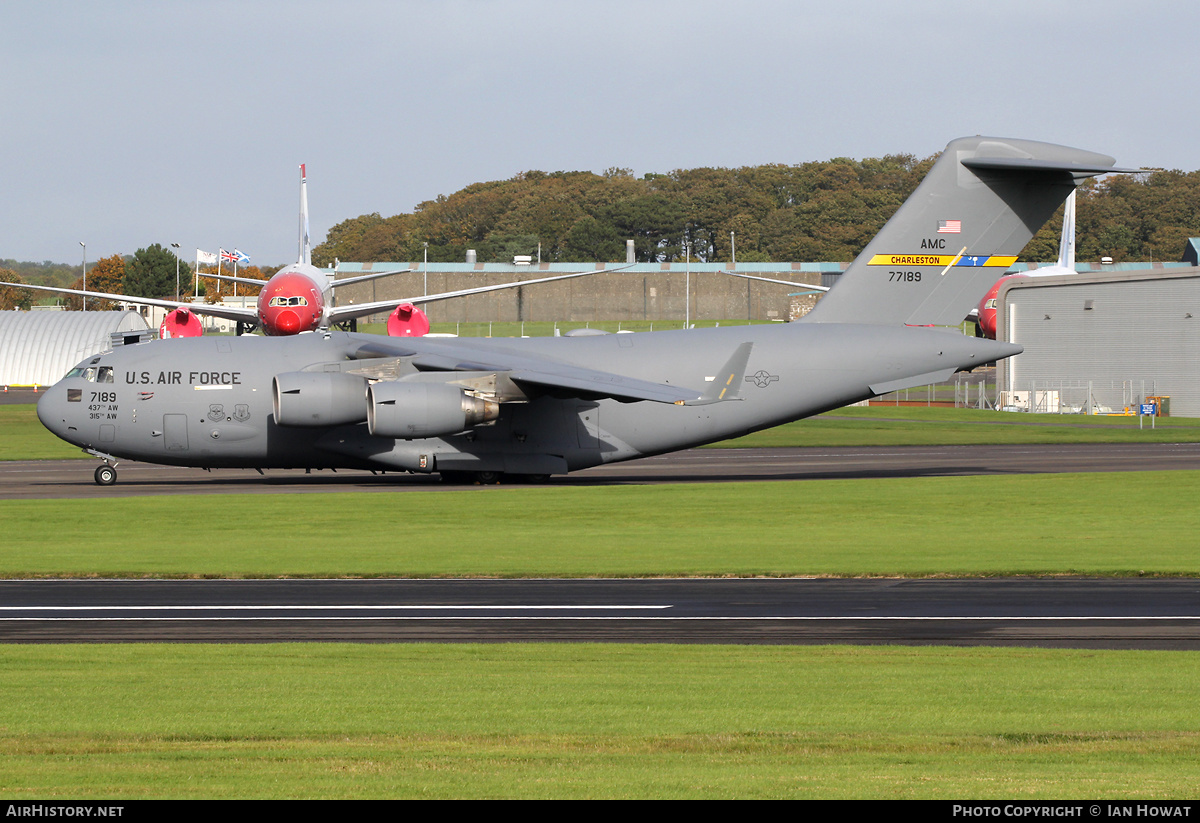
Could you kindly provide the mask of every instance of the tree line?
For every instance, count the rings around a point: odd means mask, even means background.
[[[47,261],[36,263],[0,260],[0,281],[41,285],[92,291],[172,300],[176,293],[176,278],[178,270],[180,301],[190,301],[196,286],[195,267],[187,261],[178,260],[172,252],[160,244],[153,244],[130,255],[112,255],[88,264],[85,278],[82,265],[70,266]],[[73,296],[54,296],[0,285],[0,310],[27,309],[34,303],[60,302],[69,310],[82,310],[83,298]],[[199,293],[211,304],[233,294],[235,288],[232,283],[203,275],[217,273],[217,266],[202,265],[199,270]],[[282,266],[262,268],[251,266],[238,269],[239,276],[266,280]],[[88,308],[94,310],[111,310],[115,306],[110,300],[88,299]],[[256,295],[259,289],[247,284],[237,284],[237,295]],[[226,268],[223,273],[232,274],[232,269]]]
[[[624,261],[626,239],[633,239],[638,262],[676,262],[688,255],[701,262],[765,262],[851,261],[913,191],[937,158],[890,155],[860,160],[840,158],[791,166],[775,164],[736,168],[701,168],[635,177],[629,169],[614,168],[601,173],[527,171],[508,180],[472,184],[455,193],[419,204],[414,211],[384,218],[375,213],[347,219],[332,227],[312,256],[318,267],[342,261],[414,261],[461,262],[472,248],[480,261],[510,262],[516,254],[538,255],[546,262]],[[1188,237],[1200,237],[1200,172],[1171,170],[1135,175],[1114,175],[1082,184],[1077,200],[1077,258],[1082,261],[1111,257],[1115,261],[1180,260]],[[89,290],[153,297],[174,297],[176,257],[162,245],[154,244],[129,255],[115,255],[88,265]],[[82,266],[0,260],[0,279],[82,289]],[[1021,252],[1022,261],[1052,261],[1057,255],[1062,217],[1061,208]],[[41,298],[0,286],[0,308],[26,307]],[[211,303],[231,293],[232,285],[201,277],[201,292]],[[181,263],[181,297],[190,298],[194,280],[191,264]],[[281,267],[250,267],[239,272],[265,280]],[[82,302],[68,297],[67,306]]]
[[[628,169],[609,169],[605,173],[527,171],[508,180],[472,184],[455,193],[421,203],[411,212],[382,218],[378,212],[348,219],[336,224],[313,253],[314,263],[327,267],[342,261],[416,261],[427,251],[430,261],[461,262],[472,248],[480,261],[508,262],[516,254],[540,255],[542,261],[624,261],[626,239],[633,239],[637,262],[681,262],[690,249],[691,259],[706,262],[767,262],[851,261],[914,190],[937,157],[918,159],[908,154],[858,160],[842,158],[803,164],[681,170],[635,177]],[[1115,260],[1180,260],[1187,238],[1200,236],[1200,172],[1162,171],[1137,175],[1116,175],[1083,184],[1077,199],[1077,254],[1080,260],[1109,256]],[[1056,259],[1062,219],[1061,209],[1022,251],[1022,260],[1043,261]]]

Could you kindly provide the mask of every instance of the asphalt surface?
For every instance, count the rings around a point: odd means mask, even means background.
[[[958,580],[746,580],[102,581],[0,581],[0,642],[276,642],[280,641],[447,642],[535,641],[808,644],[1004,645],[1120,649],[1200,649],[1200,580],[1097,580],[1058,578]],[[746,482],[840,478],[1200,469],[1200,444],[758,449],[698,449],[586,470],[549,481],[554,485]],[[249,493],[401,492],[458,489],[429,476],[343,472],[197,470],[121,462],[116,486],[99,487],[91,479],[96,460],[7,462],[0,465],[0,499],[74,498]]]
[[[575,486],[662,483],[749,482],[851,478],[909,477],[1200,469],[1200,443],[1176,444],[1119,444],[980,446],[723,449],[695,449],[585,470],[549,480],[551,485]],[[321,471],[269,470],[260,476],[255,470],[205,470],[120,461],[117,466],[118,480],[114,486],[100,487],[92,481],[96,460],[0,462],[0,499],[115,497],[159,495],[432,491],[465,488],[443,484],[437,476],[396,473],[374,475],[360,471]]]
[[[652,643],[985,645],[1123,649],[1200,649],[1200,580],[1061,579],[943,580],[720,579],[712,580],[374,580],[0,581],[0,642],[225,642],[332,641],[379,642],[625,642]]]

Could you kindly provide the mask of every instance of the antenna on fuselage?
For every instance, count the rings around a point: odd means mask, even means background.
[[[306,171],[305,164],[301,164],[300,201],[300,214],[298,262],[311,265],[311,255],[306,187]]]

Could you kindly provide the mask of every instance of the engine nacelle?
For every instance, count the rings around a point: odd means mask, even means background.
[[[388,317],[386,327],[389,336],[408,337],[424,336],[430,329],[430,323],[426,314],[409,302],[396,307]]]
[[[179,307],[167,313],[164,317],[159,329],[160,339],[165,339],[181,337],[197,337],[202,336],[203,330],[200,318],[185,307]]]
[[[459,387],[441,383],[391,381],[375,383],[367,389],[368,428],[371,435],[391,438],[412,439],[454,434],[488,421],[496,419],[499,415],[499,404],[469,395]]]
[[[360,423],[368,418],[367,393],[367,381],[359,376],[337,372],[292,372],[276,375],[272,381],[273,410],[276,423],[283,426],[314,427]]]

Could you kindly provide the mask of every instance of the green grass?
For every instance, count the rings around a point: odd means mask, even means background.
[[[869,407],[850,407],[715,444],[723,448],[780,447],[889,446],[1106,443],[1146,442],[1200,442],[1200,418],[1157,418],[1152,429],[1150,419],[1146,417],[1140,430],[1138,417],[1124,417],[1014,413],[949,408],[876,405]]]
[[[1200,783],[1200,654],[992,649],[552,644],[322,644],[0,646],[0,795],[7,799],[489,797],[1153,799],[1191,797]],[[1199,471],[620,487],[502,487],[461,491],[0,501],[5,539],[0,576],[657,575],[1200,574]],[[772,431],[785,444],[943,443],[950,437],[1002,438],[957,442],[1062,442],[1062,437],[1151,439],[1133,421],[878,408],[846,410]],[[40,429],[30,407],[0,407],[0,456],[28,458],[37,448],[79,454]],[[1196,439],[1192,421],[1158,420],[1171,441]],[[1042,420],[1067,428],[1047,441],[1013,440],[1046,433]]]
[[[1124,575],[1200,575],[1200,509],[1200,471],[1034,475],[595,487],[504,487],[458,491],[343,493],[327,495],[214,495],[191,499],[172,496],[112,499],[0,501],[0,515],[7,529],[0,576],[92,575],[111,576],[614,576],[826,575],[879,576],[1051,574]]]
[[[1005,798],[1191,798],[1200,779],[1200,719],[1195,710],[1200,656],[1189,653],[1128,653],[1011,649],[746,647],[584,644],[425,645],[280,644],[260,646],[173,645],[0,646],[0,754],[0,795],[9,800],[28,798],[420,797]]]
[[[16,404],[12,405],[0,405],[0,460],[20,460],[65,459],[88,456],[77,447],[60,440],[43,427],[37,418],[35,404]]]

